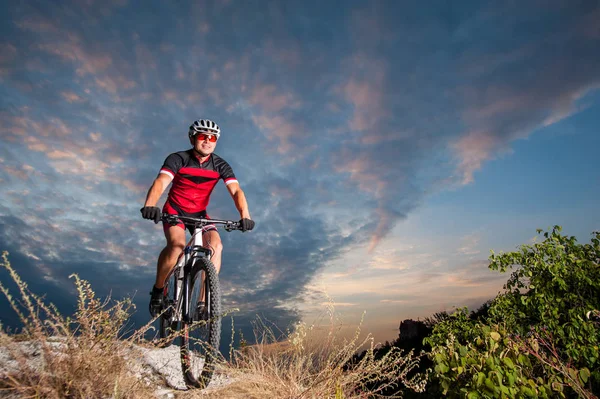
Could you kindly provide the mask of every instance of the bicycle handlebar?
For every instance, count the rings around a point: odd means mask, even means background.
[[[163,213],[161,218],[161,220],[172,225],[176,225],[181,221],[186,225],[199,226],[203,226],[211,224],[217,224],[224,225],[224,229],[227,231],[237,230],[241,230],[241,226],[239,222],[234,221],[213,219],[199,218],[190,217],[188,216],[174,215]]]

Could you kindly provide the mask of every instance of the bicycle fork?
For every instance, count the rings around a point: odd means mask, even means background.
[[[175,306],[174,311],[173,320],[178,322],[184,320],[184,309],[186,309],[185,304],[187,296],[187,292],[190,288],[187,288],[187,284],[184,284],[185,273],[184,269],[188,263],[190,256],[191,252],[191,248],[187,245],[184,249],[184,254],[179,259],[176,265],[176,279],[174,296],[175,300]],[[183,292],[185,288],[185,292]]]

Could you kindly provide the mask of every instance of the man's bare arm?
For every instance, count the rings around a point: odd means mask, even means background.
[[[164,173],[160,173],[153,183],[149,190],[147,194],[146,199],[144,206],[155,206],[163,193],[166,189],[172,180],[172,177]]]
[[[245,195],[243,191],[240,187],[239,183],[230,183],[227,188],[234,201],[235,205],[239,212],[242,219],[246,218],[251,219],[250,212],[249,214],[248,206]]]

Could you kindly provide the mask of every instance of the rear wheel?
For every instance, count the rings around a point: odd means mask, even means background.
[[[178,322],[175,317],[176,312],[175,309],[175,305],[177,301],[175,297],[176,293],[177,275],[179,274],[177,268],[175,268],[168,277],[163,292],[163,312],[159,320],[160,347],[165,347],[171,345],[173,341],[173,335],[178,331]]]
[[[181,325],[183,330],[181,350],[182,367],[187,386],[197,388],[205,388],[210,381],[214,372],[215,363],[219,355],[219,350],[221,327],[221,316],[220,287],[217,273],[215,267],[209,259],[203,257],[197,259],[191,270],[189,283],[190,291],[190,319]],[[198,316],[196,311],[197,303],[203,300],[205,304],[204,311]],[[205,276],[203,283],[201,275]],[[206,295],[201,296],[202,290]]]

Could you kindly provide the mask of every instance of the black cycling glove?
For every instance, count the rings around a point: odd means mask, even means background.
[[[162,213],[160,208],[158,207],[154,207],[146,206],[140,209],[140,210],[144,219],[154,220],[155,223],[159,223],[162,217]]]
[[[240,230],[243,232],[252,230],[254,228],[255,224],[255,223],[253,220],[245,218],[244,218],[239,221],[240,226]]]

